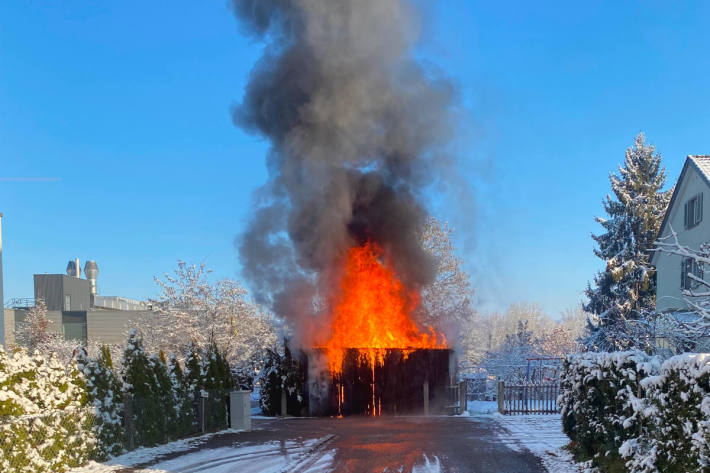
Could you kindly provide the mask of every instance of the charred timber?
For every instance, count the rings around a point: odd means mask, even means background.
[[[344,355],[341,373],[333,374],[328,371],[327,359],[323,351],[317,349],[308,353],[308,392],[310,414],[319,416],[378,415],[393,415],[422,413],[427,405],[429,413],[443,413],[447,398],[447,389],[454,374],[454,355],[451,349],[380,349],[373,365],[368,349],[348,349]],[[425,402],[425,393],[428,393],[428,402]]]

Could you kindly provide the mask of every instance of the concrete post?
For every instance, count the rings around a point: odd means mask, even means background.
[[[498,396],[497,394],[498,409],[499,413],[504,414],[505,414],[504,403],[504,380],[503,382],[502,380],[498,382]]]
[[[200,432],[204,433],[206,429],[206,400],[209,394],[205,391],[200,391],[197,401],[198,403],[197,409],[198,419],[198,423],[200,427]]]
[[[282,389],[281,393],[280,406],[281,417],[286,417],[288,413],[287,410],[287,397],[286,390]]]
[[[459,389],[459,403],[460,413],[467,411],[467,383],[465,380],[460,382],[458,387]]]
[[[4,304],[3,283],[2,260],[2,217],[3,215],[0,211],[0,344],[4,347],[6,347],[5,321],[4,312]]]
[[[429,413],[429,384],[427,380],[423,385],[423,391],[424,411],[424,415],[428,415]]]
[[[230,402],[230,428],[238,430],[251,430],[251,401],[250,397],[251,393],[250,391],[239,390],[241,391],[232,391],[229,396]]]

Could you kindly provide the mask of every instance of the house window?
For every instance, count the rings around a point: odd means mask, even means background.
[[[693,258],[684,258],[681,262],[681,288],[689,290],[697,288],[700,284],[690,276],[691,274],[703,280],[704,271],[702,265],[697,263]]]
[[[687,201],[685,205],[684,216],[685,229],[689,229],[696,226],[702,221],[703,203],[703,194],[701,193],[696,195],[692,198]]]
[[[69,295],[65,295],[64,298],[64,311],[71,311],[71,296]]]

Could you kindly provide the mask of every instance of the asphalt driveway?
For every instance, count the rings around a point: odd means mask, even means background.
[[[236,432],[217,435],[192,450],[162,457],[140,467],[121,470],[126,473],[157,471],[173,473],[284,472],[392,473],[423,472],[542,473],[546,471],[538,458],[528,451],[510,447],[496,435],[501,427],[491,418],[483,416],[474,418],[454,417],[384,417],[376,418],[352,417],[340,419],[322,418],[254,419],[252,432]]]

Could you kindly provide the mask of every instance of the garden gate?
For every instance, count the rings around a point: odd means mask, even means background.
[[[559,392],[559,383],[530,383],[511,385],[505,385],[504,381],[499,381],[498,386],[498,409],[501,414],[555,414],[559,412],[557,403],[557,399]]]

